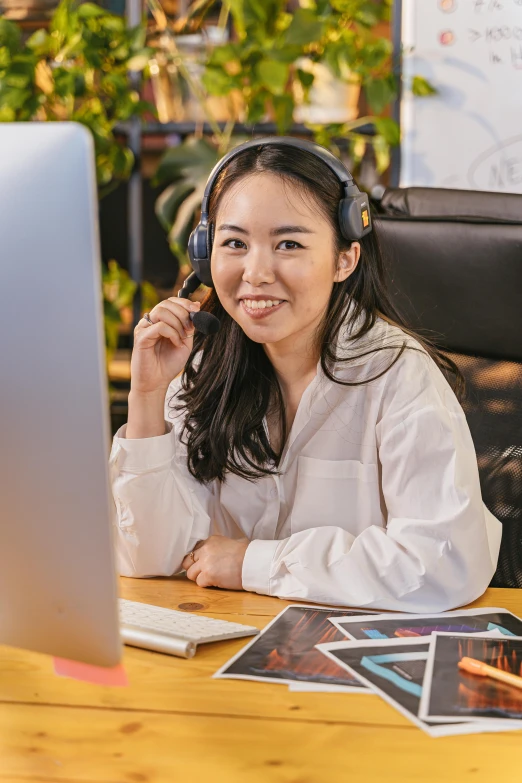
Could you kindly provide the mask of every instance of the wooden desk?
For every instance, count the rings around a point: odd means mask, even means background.
[[[50,657],[4,647],[0,648],[0,780],[12,783],[95,782],[116,783],[222,783],[345,783],[389,783],[415,783],[519,781],[522,774],[522,731],[431,739],[375,695],[290,693],[284,685],[210,679],[213,672],[245,644],[245,639],[201,646],[195,658],[186,660],[126,647],[124,661],[131,685],[127,688],[104,688],[54,676]],[[122,597],[203,613],[263,627],[287,602],[252,594],[202,589],[181,578],[146,580],[121,579]],[[500,606],[522,615],[522,591],[491,589],[473,606]]]

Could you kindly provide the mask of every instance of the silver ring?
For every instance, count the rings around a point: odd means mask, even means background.
[[[142,317],[151,325],[153,325],[154,322],[151,320],[150,315],[147,311],[146,313],[144,313]]]

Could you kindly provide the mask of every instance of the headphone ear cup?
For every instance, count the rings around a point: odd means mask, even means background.
[[[361,193],[357,195],[342,199],[339,205],[339,220],[342,236],[349,241],[356,241],[372,231],[372,225],[368,199],[365,194]]]
[[[190,235],[187,248],[191,264],[194,271],[201,282],[209,287],[213,286],[210,270],[210,256],[208,248],[208,239],[207,226],[201,223],[199,223]]]
[[[195,257],[196,257],[195,246],[195,238],[197,227],[190,234],[187,246],[187,250],[192,268],[194,269]]]

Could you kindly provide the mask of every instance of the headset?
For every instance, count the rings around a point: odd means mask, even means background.
[[[213,287],[210,264],[214,231],[214,226],[209,223],[208,214],[209,199],[217,177],[228,163],[247,149],[273,145],[292,147],[311,153],[324,162],[336,176],[343,187],[343,196],[339,202],[338,217],[342,236],[349,241],[358,241],[373,229],[367,196],[359,190],[352,176],[339,159],[334,156],[329,150],[314,142],[290,137],[271,136],[248,141],[236,147],[223,157],[214,167],[207,181],[202,202],[200,221],[191,234],[188,243],[188,253],[194,272],[186,279],[178,296],[186,299],[202,283],[207,286]]]

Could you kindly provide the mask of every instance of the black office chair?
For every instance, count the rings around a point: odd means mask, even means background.
[[[421,188],[387,189],[376,206],[375,224],[390,261],[391,286],[396,306],[412,328],[430,331],[434,341],[454,359],[466,380],[467,392],[462,402],[476,448],[484,503],[503,524],[503,535],[499,562],[492,586],[522,587],[522,195]]]

